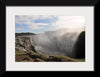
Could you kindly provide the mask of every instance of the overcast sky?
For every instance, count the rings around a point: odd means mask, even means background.
[[[67,28],[84,28],[85,24],[85,17],[83,16],[53,16],[49,15],[51,16],[39,15],[38,16],[32,15],[16,15],[15,18],[15,28],[16,32],[27,32],[40,33],[46,31],[54,30],[64,28],[64,29]]]

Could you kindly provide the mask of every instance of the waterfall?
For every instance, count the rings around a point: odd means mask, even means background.
[[[60,29],[62,30],[50,31],[46,31],[46,32],[34,35],[31,36],[31,42],[33,46],[34,44],[35,50],[38,52],[36,53],[41,53],[47,55],[60,55],[71,56],[72,55],[71,51],[72,53],[72,49],[75,43],[78,36],[82,30],[80,29]]]

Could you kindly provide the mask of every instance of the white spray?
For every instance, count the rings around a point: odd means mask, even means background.
[[[78,36],[83,29],[59,29],[61,30],[51,31],[47,31],[43,33],[38,34],[31,36],[31,41],[33,46],[34,44],[35,47],[35,51],[36,49],[37,53],[40,53],[48,55],[62,55],[71,56],[71,52],[74,44]]]

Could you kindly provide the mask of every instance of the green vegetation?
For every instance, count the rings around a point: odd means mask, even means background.
[[[22,52],[17,49],[15,49],[15,55],[23,55],[27,53],[23,52]]]
[[[58,61],[65,62],[84,62],[86,60],[84,59],[75,59],[65,56],[59,55],[55,55],[53,56],[49,56],[49,60],[53,61],[57,61],[60,62]]]
[[[22,52],[17,49],[15,49],[15,55],[22,55],[29,54],[33,55],[38,54],[33,51]]]
[[[75,59],[65,56],[60,55],[59,57],[59,55],[55,55],[55,57],[60,58],[66,58],[71,61],[80,62],[81,61],[85,61],[85,59]]]
[[[16,49],[15,48],[15,53],[16,57],[15,55],[16,61],[17,62],[83,62],[86,60],[84,59],[74,59],[66,56],[58,55],[48,56],[41,54],[36,53],[32,51],[28,52],[22,52]]]

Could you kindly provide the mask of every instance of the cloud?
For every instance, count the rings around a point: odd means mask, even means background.
[[[33,23],[29,26],[27,27],[33,30],[36,29],[42,29],[46,27],[43,27],[49,24],[39,23],[34,23],[36,24]],[[41,26],[40,27],[40,25],[41,25]]]
[[[81,27],[85,26],[85,17],[83,16],[58,16],[58,21],[56,23],[52,23],[52,25],[56,28],[83,28]]]
[[[32,15],[34,16],[28,15],[30,16],[24,15],[17,15],[15,18],[16,21],[14,22],[17,24],[26,24],[27,22],[31,22],[32,24],[35,20],[42,19],[53,19],[54,16],[45,16],[41,15],[37,16]]]
[[[39,30],[40,29],[39,33],[40,32],[42,31],[43,28],[45,32],[47,30],[52,30],[64,28],[83,28],[85,25],[85,17],[83,16],[55,16],[47,15],[49,16],[45,15],[16,15],[15,20],[15,22],[17,26],[16,30],[27,30],[25,31],[29,30],[27,31],[32,30]],[[55,22],[51,22],[45,23],[46,18],[47,19],[50,19],[47,21],[52,20]],[[35,22],[40,20],[44,20],[40,23],[41,22]],[[53,20],[56,19],[55,21]],[[22,27],[24,28],[21,28]]]
[[[25,28],[18,28],[20,27],[16,28],[16,30],[23,30]]]
[[[32,15],[34,16],[28,15],[29,16],[25,15],[17,15],[15,18],[15,23],[19,25],[27,25],[27,28],[34,30],[35,29],[41,29],[45,27],[45,26],[49,24],[49,23],[44,24],[46,23],[36,23],[33,21],[40,19],[53,19],[53,16],[47,16],[39,15],[41,16],[36,16]],[[18,30],[17,28],[16,30]]]

